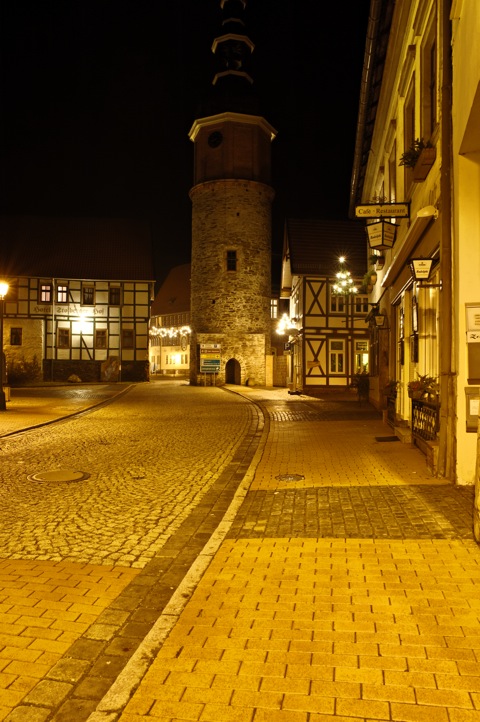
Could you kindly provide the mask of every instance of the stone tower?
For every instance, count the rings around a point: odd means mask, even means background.
[[[215,382],[243,384],[249,383],[266,384],[266,357],[270,352],[271,252],[271,209],[274,193],[271,185],[271,143],[277,133],[260,114],[248,70],[248,61],[254,47],[246,32],[244,18],[246,0],[220,0],[222,19],[221,31],[212,46],[217,68],[209,95],[202,103],[189,135],[194,145],[194,184],[190,192],[192,208],[191,317],[192,336],[190,378],[192,384],[204,383],[205,363],[216,371]]]

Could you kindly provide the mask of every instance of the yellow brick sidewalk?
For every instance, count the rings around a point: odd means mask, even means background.
[[[4,720],[20,702],[29,699],[28,695],[42,679],[48,678],[49,673],[76,640],[85,632],[138,573],[136,569],[64,562],[34,561],[8,559],[0,561],[0,720]],[[49,691],[55,693],[55,683],[51,682]]]
[[[225,539],[143,680],[120,716],[121,722],[197,720],[209,722],[480,722],[480,549],[472,539],[415,540],[300,538]],[[387,436],[390,430],[380,422],[301,422],[284,420],[271,422],[267,439],[249,488],[275,494],[293,487],[281,478],[287,474],[303,475],[293,488],[354,486],[441,485],[446,482],[433,479],[418,449],[399,443],[376,443],[375,436]]]
[[[267,539],[224,542],[146,676],[120,718],[122,722],[190,720],[205,722],[342,722],[350,721],[475,722],[480,719],[480,552],[474,541],[433,540],[429,541]]]

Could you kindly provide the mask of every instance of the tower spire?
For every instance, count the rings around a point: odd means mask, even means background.
[[[212,50],[217,59],[218,70],[213,80],[214,85],[226,78],[241,78],[253,85],[253,81],[247,70],[250,57],[254,49],[254,45],[245,32],[245,23],[243,18],[246,7],[246,0],[221,0],[222,19],[221,34],[214,39]]]
[[[219,31],[212,44],[212,51],[215,57],[215,69],[210,92],[201,104],[199,115],[212,114],[229,111],[255,114],[259,114],[259,105],[253,89],[253,80],[249,72],[250,60],[255,47],[246,30],[245,15],[247,0],[220,0],[221,20]]]

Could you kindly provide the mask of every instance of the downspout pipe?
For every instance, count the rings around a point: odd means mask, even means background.
[[[349,217],[354,219],[360,171],[362,160],[367,111],[369,104],[369,99],[373,70],[373,64],[376,42],[380,20],[382,0],[371,0],[368,19],[366,43],[361,82],[357,126],[351,182],[349,212]]]
[[[440,355],[440,421],[437,475],[454,481],[456,470],[455,408],[456,394],[452,336],[453,312],[452,293],[452,123],[452,71],[450,14],[451,0],[440,0],[441,12],[440,24],[443,62],[441,81],[441,165],[440,188],[442,209],[441,216],[440,275],[442,282],[442,289],[440,295],[440,317],[442,325]]]

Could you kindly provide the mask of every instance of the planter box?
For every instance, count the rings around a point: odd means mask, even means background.
[[[424,148],[421,153],[413,170],[413,179],[417,182],[425,180],[436,158],[436,147]]]

